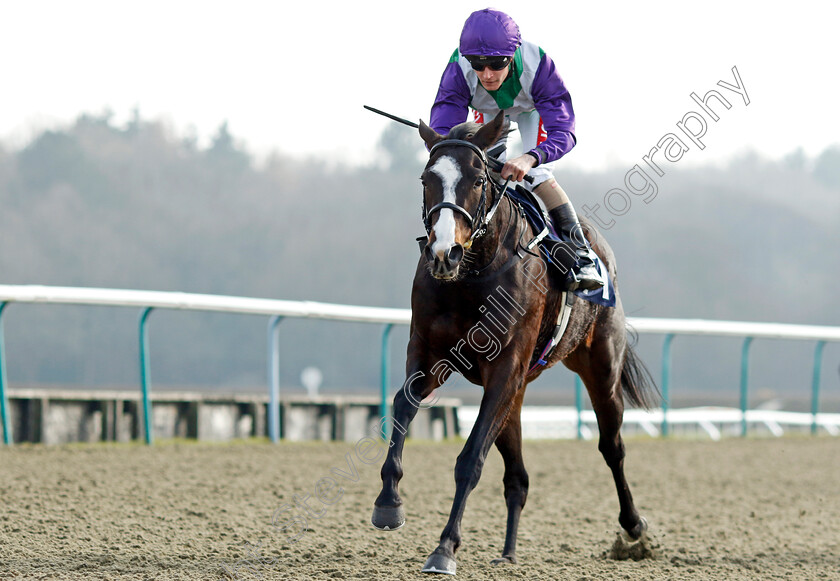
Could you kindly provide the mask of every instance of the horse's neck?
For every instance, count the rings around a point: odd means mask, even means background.
[[[519,240],[523,230],[529,228],[527,222],[521,218],[514,203],[507,198],[501,201],[495,215],[487,226],[487,231],[473,246],[473,251],[476,257],[477,266],[493,263],[490,268],[499,267],[505,263],[517,250]],[[530,239],[525,233],[525,238]]]

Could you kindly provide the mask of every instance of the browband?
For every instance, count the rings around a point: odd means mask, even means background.
[[[460,146],[467,147],[471,149],[480,156],[485,165],[487,165],[487,160],[485,152],[476,145],[466,140],[454,139],[445,139],[432,146],[429,153],[430,157],[438,148],[449,146]]]

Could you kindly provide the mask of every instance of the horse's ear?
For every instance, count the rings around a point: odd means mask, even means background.
[[[419,132],[421,137],[424,141],[428,149],[429,149],[438,142],[444,139],[444,136],[439,134],[428,126],[423,120],[420,120],[419,128]]]
[[[505,117],[504,110],[502,109],[492,121],[482,126],[471,140],[471,142],[483,150],[487,148],[498,141],[504,129]]]

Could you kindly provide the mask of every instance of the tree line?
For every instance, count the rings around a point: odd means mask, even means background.
[[[69,127],[45,131],[21,149],[0,145],[0,283],[150,289],[408,308],[411,280],[419,255],[414,238],[422,233],[418,178],[423,166],[424,147],[414,131],[394,124],[381,134],[378,155],[366,165],[350,166],[276,153],[258,161],[223,123],[207,147],[199,146],[194,137],[177,135],[162,122],[136,118],[119,126],[107,115],[82,115]],[[648,204],[637,204],[605,233],[616,253],[624,307],[631,316],[748,320],[840,325],[834,294],[840,237],[840,145],[811,158],[800,149],[777,161],[750,152],[724,164],[676,168],[659,181],[659,195]],[[134,386],[137,380],[135,313],[122,309],[18,305],[6,310],[6,341],[11,385],[64,384]],[[153,380],[163,385],[238,388],[261,387],[265,374],[265,321],[258,317],[159,311],[152,318]],[[380,329],[368,325],[287,320],[282,326],[283,382],[297,390],[301,368],[317,364],[324,372],[326,390],[376,391]],[[686,352],[675,349],[675,382],[695,390],[730,389],[736,382],[737,350],[731,340],[685,340]],[[756,384],[778,394],[810,385],[809,348],[784,342],[782,346],[755,350]],[[559,163],[556,176],[578,207],[601,199],[625,175],[622,167],[591,171],[570,171]],[[640,347],[650,367],[657,369],[659,338],[642,337]],[[406,334],[401,329],[393,339],[394,370],[402,368]],[[566,380],[561,372],[541,378],[538,389],[549,390]],[[837,352],[826,350],[826,367],[836,367]]]

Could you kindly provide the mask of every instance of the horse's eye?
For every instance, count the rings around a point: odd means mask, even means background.
[[[475,182],[474,187],[479,188],[483,186],[485,182],[485,178],[483,177],[478,177]]]

